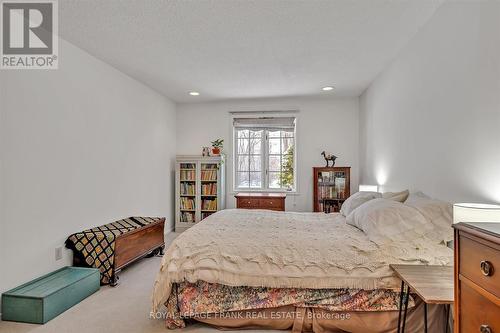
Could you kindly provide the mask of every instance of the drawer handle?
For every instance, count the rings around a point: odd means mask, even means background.
[[[247,201],[247,204],[251,204],[251,201]]]
[[[480,326],[480,333],[492,333],[492,332],[491,328],[487,325],[484,325],[484,324]]]
[[[482,262],[481,260],[480,267],[481,271],[484,276],[489,276],[493,275],[493,266],[489,261],[483,260]]]
[[[268,203],[273,204],[273,202],[271,201]]]

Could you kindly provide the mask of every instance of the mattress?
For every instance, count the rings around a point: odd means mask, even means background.
[[[400,286],[400,280],[396,278],[388,264],[420,264],[451,265],[453,261],[453,251],[443,245],[439,245],[423,239],[413,242],[392,243],[380,246],[370,241],[366,234],[354,227],[345,223],[345,218],[338,214],[281,212],[258,210],[231,209],[217,212],[178,236],[166,251],[154,286],[153,297],[153,312],[158,311],[169,299],[174,284],[184,282],[195,283],[199,281],[230,286],[313,289],[361,289],[365,290],[388,289],[398,290]]]

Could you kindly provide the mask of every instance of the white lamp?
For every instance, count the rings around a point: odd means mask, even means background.
[[[378,185],[359,185],[359,191],[362,192],[378,192]]]
[[[500,205],[483,204],[471,203],[458,203],[453,205],[453,223],[466,222],[500,222]]]

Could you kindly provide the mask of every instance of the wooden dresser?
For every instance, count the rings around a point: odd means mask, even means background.
[[[455,333],[500,333],[500,223],[459,223],[454,225],[455,231]]]
[[[235,195],[237,208],[252,209],[264,209],[278,211],[285,211],[285,204],[286,194],[282,193],[239,193]]]

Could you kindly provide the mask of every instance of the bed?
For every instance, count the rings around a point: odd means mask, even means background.
[[[369,234],[346,222],[346,218],[340,214],[277,212],[259,210],[229,209],[217,213],[178,236],[165,253],[154,287],[153,296],[153,313],[162,313],[168,328],[183,328],[191,319],[223,328],[261,328],[290,329],[294,332],[396,332],[400,282],[389,268],[389,264],[402,263],[444,265],[452,265],[453,251],[431,238],[416,235],[413,230],[388,242],[374,242]],[[421,305],[420,300],[411,298],[407,325],[408,331],[416,331],[421,328]],[[437,306],[430,309],[430,331],[444,330],[444,310]]]

